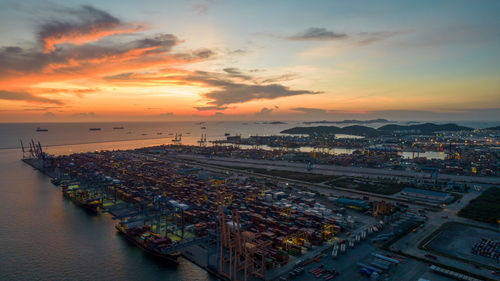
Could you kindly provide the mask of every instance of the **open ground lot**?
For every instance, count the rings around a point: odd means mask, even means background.
[[[497,268],[500,268],[500,261],[478,255],[472,254],[471,250],[472,246],[483,238],[494,240],[500,240],[500,233],[492,230],[458,223],[450,223],[441,228],[423,247],[428,250],[450,257],[468,261],[478,264],[485,265]]]

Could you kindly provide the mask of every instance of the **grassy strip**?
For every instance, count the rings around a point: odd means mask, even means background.
[[[458,215],[467,218],[478,221],[492,224],[497,225],[500,223],[500,188],[495,187],[491,187],[485,191],[479,196],[473,200],[469,202],[469,204],[461,210]]]
[[[321,183],[330,180],[337,177],[331,176],[318,174],[297,172],[282,170],[278,170],[256,169],[251,169],[256,173],[263,174],[271,176],[275,176],[285,178],[302,181],[314,183]]]
[[[251,172],[269,176],[278,177],[307,182],[316,183],[320,183],[338,178],[337,176],[332,176],[319,174],[298,172],[285,170],[280,170],[270,169],[272,170],[256,168],[236,166],[232,166],[216,164],[210,164],[212,165],[231,169]]]
[[[346,177],[341,178],[328,182],[330,185],[362,191],[380,194],[387,195],[391,195],[401,191],[404,188],[410,186],[407,184],[397,183],[396,181],[386,180],[379,179],[379,180],[372,179],[370,180],[350,178]]]
[[[351,188],[362,191],[369,192],[386,195],[391,195],[401,191],[406,186],[402,186],[398,184],[388,184],[368,183],[363,183],[359,184],[355,184],[354,186],[347,184],[343,184],[337,185],[341,187]]]

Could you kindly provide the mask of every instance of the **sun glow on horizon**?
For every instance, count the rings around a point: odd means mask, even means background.
[[[119,7],[113,6],[112,1],[95,6],[85,4],[71,6],[61,1],[56,1],[38,13],[32,24],[16,25],[17,17],[30,13],[21,7],[0,9],[4,31],[11,27],[0,40],[0,118],[4,121],[42,120],[47,121],[76,120],[81,117],[99,119],[119,118],[180,119],[204,118],[309,119],[341,119],[346,116],[415,118],[433,116],[439,119],[459,118],[458,111],[472,118],[490,118],[500,112],[499,52],[500,43],[491,22],[500,23],[494,11],[500,4],[481,1],[475,4],[458,1],[455,14],[450,15],[445,7],[426,2],[403,22],[395,14],[408,9],[408,4],[391,5],[392,12],[377,14],[367,13],[354,4],[342,5],[328,1],[318,2],[316,8],[299,1],[289,4],[281,15],[272,14],[278,3],[212,3],[203,10],[195,10],[184,2],[155,3],[156,12],[144,12],[138,3],[121,3]],[[289,15],[301,14],[303,18],[299,22]],[[432,7],[436,14],[429,16],[425,8]],[[335,16],[324,17],[324,11],[333,11]],[[420,21],[423,14],[428,16],[428,23]],[[25,38],[19,43],[15,34]],[[480,18],[470,14],[475,9]],[[375,8],[368,0],[364,5]],[[258,14],[259,21],[252,21]]]

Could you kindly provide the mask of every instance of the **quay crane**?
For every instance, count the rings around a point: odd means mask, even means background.
[[[200,147],[205,147],[207,142],[206,135],[207,134],[202,134],[200,140],[196,141],[199,143]]]
[[[176,144],[180,144],[182,140],[182,134],[177,134],[176,132],[175,137],[172,141],[172,142]]]

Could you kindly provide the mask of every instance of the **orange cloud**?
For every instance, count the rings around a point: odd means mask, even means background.
[[[68,43],[79,45],[99,40],[99,39],[113,35],[132,33],[143,30],[143,27],[139,26],[128,28],[114,28],[114,26],[102,25],[91,26],[88,30],[73,30],[69,32],[60,34],[56,34],[46,37],[42,38],[43,50],[44,53],[48,53],[55,50],[55,47],[57,44]],[[112,27],[114,29],[106,29]]]
[[[6,63],[0,66],[0,89],[17,89],[20,84],[24,87],[35,86],[41,83],[60,82],[74,80],[92,80],[107,84],[107,80],[101,78],[127,72],[140,72],[151,69],[155,69],[169,65],[179,66],[196,62],[207,59],[210,53],[206,51],[186,54],[172,54],[170,49],[179,42],[175,36],[167,34],[162,34],[154,37],[131,41],[125,44],[127,46],[115,45],[106,46],[86,45],[79,47],[69,47],[62,50],[58,55],[38,53],[21,49],[15,51],[14,55],[10,52],[0,50],[0,57],[4,57]],[[165,79],[158,77],[156,83],[165,83]],[[169,75],[177,75],[182,71],[176,70]]]
[[[60,100],[43,97],[31,94],[32,93],[24,92],[15,92],[0,90],[0,100],[15,101],[22,101],[30,103],[41,104],[48,104],[63,105],[64,103]]]
[[[86,5],[79,9],[67,11],[69,17],[75,17],[71,20],[53,20],[42,25],[38,33],[39,48],[26,49],[17,46],[0,48],[0,89],[4,100],[62,105],[61,95],[70,102],[75,98],[66,94],[73,94],[80,97],[89,92],[98,91],[100,95],[90,95],[84,99],[78,101],[79,106],[90,108],[103,106],[103,110],[111,110],[108,103],[114,96],[106,95],[106,91],[112,89],[125,95],[129,95],[128,87],[169,87],[170,93],[161,92],[150,95],[150,100],[166,96],[175,96],[176,102],[192,108],[192,103],[202,91],[208,103],[198,107],[198,111],[211,106],[219,109],[226,108],[228,104],[242,103],[254,100],[273,99],[289,96],[318,93],[304,90],[294,90],[276,83],[290,78],[268,77],[257,81],[255,75],[243,72],[235,68],[227,68],[221,73],[183,70],[182,66],[212,59],[215,53],[208,49],[202,49],[180,52],[171,50],[183,41],[171,34],[159,34],[138,39],[139,33],[130,37],[107,38],[113,35],[127,33],[134,33],[143,28],[138,25],[125,23],[105,12]],[[117,101],[114,111],[128,109],[129,105],[122,101]],[[86,89],[88,84],[100,90]],[[181,86],[190,86],[186,90]]]
[[[79,45],[95,41],[108,36],[127,33],[133,33],[143,29],[141,25],[123,23],[117,18],[104,11],[95,8],[91,6],[86,5],[76,9],[65,9],[66,16],[72,18],[71,20],[51,20],[43,24],[38,33],[38,37],[43,46],[43,53],[49,53],[55,50],[56,45],[64,43],[69,43]]]

